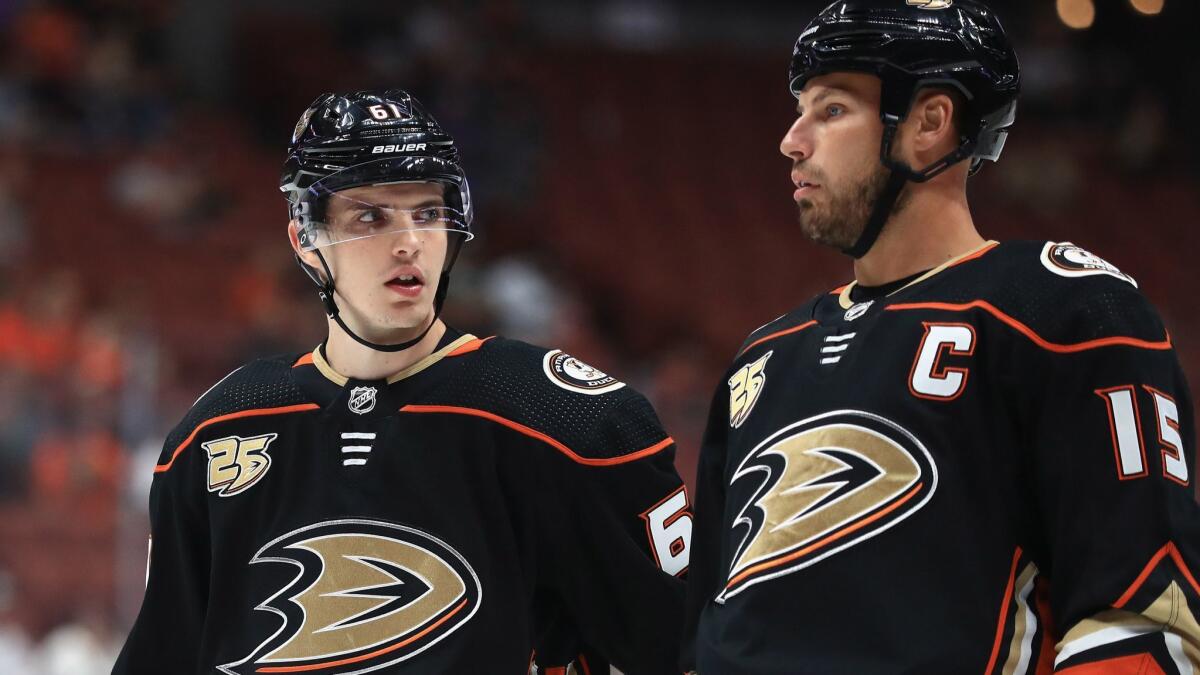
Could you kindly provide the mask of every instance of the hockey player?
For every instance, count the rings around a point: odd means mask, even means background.
[[[986,241],[975,231],[965,192],[969,171],[999,156],[1014,115],[1019,82],[1018,61],[995,14],[975,0],[845,0],[830,5],[800,34],[791,64],[790,87],[798,102],[797,117],[780,146],[790,161],[801,230],[815,242],[842,249],[853,258],[855,279],[751,333],[715,393],[700,459],[684,665],[705,675],[778,673],[919,674],[1006,673],[1193,673],[1200,665],[1200,511],[1193,496],[1195,436],[1192,403],[1167,330],[1132,278],[1073,243]]]
[[[152,543],[144,604],[113,672],[118,674],[385,673],[525,673],[534,664],[546,672],[569,665],[573,643],[585,644],[628,673],[667,673],[675,670],[691,525],[686,493],[672,463],[674,447],[645,398],[620,381],[558,350],[460,333],[439,319],[455,257],[471,233],[471,197],[454,142],[416,100],[401,90],[324,94],[304,113],[295,129],[281,183],[290,205],[289,237],[301,266],[318,286],[329,320],[328,340],[309,353],[259,360],[235,371],[202,396],[167,440],[150,489]],[[532,654],[543,642],[552,653]]]

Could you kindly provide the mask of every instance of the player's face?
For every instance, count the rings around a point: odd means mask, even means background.
[[[800,225],[806,236],[819,243],[843,249],[851,247],[859,238],[878,198],[887,183],[887,171],[878,159],[883,126],[879,116],[881,81],[874,76],[858,73],[832,73],[810,79],[798,98],[797,118],[782,139],[780,149],[793,163],[791,174]]]
[[[343,309],[343,318],[355,331],[369,339],[386,340],[423,330],[432,317],[434,300],[447,251],[447,236],[445,231],[429,231],[402,227],[396,231],[343,242],[321,249],[333,273],[339,307]],[[402,183],[351,188],[337,193],[342,199],[328,199],[326,218],[332,226],[351,224],[371,225],[383,218],[404,218],[409,210],[444,205],[443,187],[436,183]]]

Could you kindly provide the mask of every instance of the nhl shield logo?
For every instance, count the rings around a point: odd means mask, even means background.
[[[867,302],[855,304],[850,309],[845,312],[844,320],[848,322],[856,320],[866,314],[875,302],[873,300]]]
[[[368,413],[373,410],[376,404],[378,389],[375,387],[356,387],[351,390],[348,402],[348,406],[351,412],[362,415]]]

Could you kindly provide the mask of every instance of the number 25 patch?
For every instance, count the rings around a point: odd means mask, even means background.
[[[259,481],[271,466],[271,459],[267,452],[269,445],[277,438],[278,434],[271,433],[247,438],[232,436],[210,441],[201,444],[208,454],[208,492],[217,492],[219,497],[227,497],[244,491]]]
[[[730,426],[735,429],[740,427],[750,415],[765,385],[765,365],[774,352],[770,351],[757,360],[742,367],[728,380],[730,391]]]

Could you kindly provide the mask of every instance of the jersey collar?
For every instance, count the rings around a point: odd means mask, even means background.
[[[884,297],[889,297],[915,285],[921,283],[938,274],[951,268],[983,256],[1000,243],[994,240],[989,240],[980,246],[940,265],[915,278],[908,283],[890,292]],[[858,282],[854,281],[839,290],[838,297],[839,306],[843,309],[850,309],[855,304],[851,299],[851,292]]]

